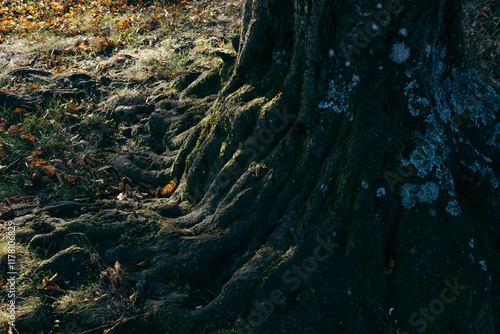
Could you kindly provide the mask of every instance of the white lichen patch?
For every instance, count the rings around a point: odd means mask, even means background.
[[[404,89],[404,93],[408,98],[408,106],[410,113],[414,116],[418,116],[420,113],[420,109],[429,107],[430,105],[429,101],[425,98],[418,96],[416,91],[419,87],[419,85],[415,79],[408,83]]]
[[[382,187],[378,189],[377,192],[376,196],[379,197],[381,197],[385,195],[386,193],[386,192],[385,188]]]
[[[427,130],[426,135],[421,139],[422,145],[416,147],[414,151],[411,154],[409,160],[403,160],[402,162],[405,167],[411,164],[417,169],[418,175],[420,177],[428,176],[432,170],[441,181],[450,173],[445,166],[450,150],[444,141],[445,137],[441,130]],[[418,138],[419,134],[414,133]]]
[[[430,45],[426,45],[426,47],[424,51],[425,51],[427,59],[430,55],[432,50],[432,46]]]
[[[426,182],[425,184],[420,186],[420,190],[417,194],[417,196],[418,200],[422,203],[430,203],[435,200],[439,197],[439,186],[436,184],[432,182]]]
[[[500,115],[500,105],[494,102],[500,100],[500,96],[489,86],[484,86],[477,78],[471,70],[462,68],[457,68],[451,69],[450,74],[443,79],[441,76],[447,68],[445,63],[446,55],[444,48],[434,48],[432,53],[433,73],[431,83],[431,91],[433,92],[436,103],[436,110],[428,122],[435,122],[440,121],[449,123],[450,117],[457,115],[462,115],[466,112],[470,115],[470,119],[475,127],[486,127],[495,128],[494,134],[490,134],[485,139],[488,145],[500,147],[500,126],[496,115]]]
[[[406,183],[400,187],[399,191],[402,201],[402,205],[407,209],[411,209],[417,202],[424,203],[431,203],[439,198],[439,186],[435,183],[431,182],[427,182],[420,186],[412,184]]]
[[[460,164],[465,167],[469,169],[475,173],[480,173],[483,177],[488,178],[489,178],[491,183],[494,188],[498,188],[500,184],[494,172],[490,167],[486,165],[482,165],[481,163],[476,160],[473,164],[469,164],[462,160],[460,160]]]
[[[438,46],[432,49],[432,77],[430,81],[434,104],[426,118],[426,122],[430,123],[435,128],[448,128],[457,133],[462,129],[451,120],[458,116],[462,123],[467,122],[468,127],[472,126],[487,130],[484,140],[488,145],[500,148],[500,124],[498,120],[500,113],[500,106],[498,102],[500,98],[491,87],[483,85],[469,69],[463,68],[457,68],[448,69],[446,63],[447,56],[446,49]],[[463,163],[466,167],[487,177],[495,188],[499,187],[498,179],[490,167],[477,161],[488,160],[476,149],[472,147],[476,155],[476,161]],[[448,190],[450,195],[454,198],[453,180],[447,168],[442,168],[442,170],[436,169],[438,178],[443,182],[442,186]],[[457,202],[452,200],[447,207],[447,211],[454,215],[458,215],[461,211]],[[473,146],[466,140],[453,136],[450,141],[454,143],[458,141]],[[444,145],[441,149],[443,158],[447,157],[449,150]],[[445,69],[449,70],[449,74],[443,77]],[[445,160],[440,161],[444,167]],[[422,149],[417,147],[417,151]]]
[[[482,270],[487,271],[487,268],[484,260],[480,261],[479,260],[479,264],[481,265]]]
[[[408,32],[406,28],[403,28],[399,30],[399,35],[403,37],[406,37],[408,34]]]
[[[360,77],[356,75],[352,76],[350,81],[344,80],[342,75],[339,75],[337,79],[333,79],[329,81],[329,88],[327,92],[326,96],[324,100],[320,102],[318,107],[321,109],[331,109],[337,113],[342,113],[346,111],[349,106],[349,101],[351,93],[355,87],[360,83]],[[353,115],[351,115],[351,120],[353,119]]]
[[[453,216],[457,216],[461,214],[462,212],[462,211],[456,200],[454,200],[449,202],[446,208],[446,211],[450,213]]]
[[[410,58],[410,49],[405,43],[401,42],[402,43],[398,43],[394,44],[391,50],[390,59],[394,62],[401,64]]]
[[[495,148],[500,148],[500,123],[498,123],[495,127],[494,131],[492,135],[488,140],[487,144],[490,146],[497,147]]]
[[[287,63],[285,60],[286,51],[283,49],[284,50],[280,50],[273,52],[273,59],[275,63],[279,65],[284,64],[286,67]]]

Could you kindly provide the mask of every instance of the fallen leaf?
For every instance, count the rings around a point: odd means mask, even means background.
[[[43,278],[41,288],[43,290],[50,290],[54,291],[63,292],[63,290],[59,288],[60,287],[56,284],[61,278],[57,272],[56,274],[51,277],[52,278],[45,277]]]
[[[26,114],[26,110],[22,108],[15,108],[12,112],[13,115],[17,115],[18,114],[22,115]]]
[[[19,130],[20,126],[18,125],[13,125],[6,131],[10,134],[17,134]]]
[[[160,195],[168,197],[172,195],[172,194],[175,190],[177,188],[178,182],[177,178],[175,178],[169,182],[160,192]]]
[[[49,165],[45,165],[40,167],[40,171],[47,175],[48,176],[55,176],[56,174],[56,168],[53,166]]]

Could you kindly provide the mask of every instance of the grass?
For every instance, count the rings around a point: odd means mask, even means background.
[[[37,196],[44,192],[53,192],[55,196],[64,199],[99,196],[100,190],[105,182],[98,168],[105,166],[101,158],[105,151],[100,145],[99,141],[94,142],[82,139],[86,132],[106,128],[105,121],[102,115],[89,109],[90,101],[84,101],[77,104],[71,101],[65,102],[54,98],[45,108],[32,111],[21,109],[10,110],[5,108],[0,108],[0,118],[3,131],[0,131],[0,165],[5,167],[3,175],[0,175],[0,191],[3,197],[9,197],[27,194]],[[106,177],[107,182],[118,182],[117,179]]]
[[[18,243],[16,245],[16,269],[19,274],[16,284],[16,315],[17,319],[24,318],[27,324],[36,324],[43,315],[43,301],[45,297],[35,288],[36,284],[41,282],[35,282],[39,278],[33,272],[40,262],[40,258],[35,254],[25,245]],[[0,327],[6,323],[4,320],[8,318],[8,311],[6,308],[7,304],[3,303],[0,307]],[[7,239],[3,237],[0,241],[0,259],[7,255]],[[8,301],[6,288],[0,291],[0,298]],[[5,273],[3,273],[1,278],[3,286],[6,279]]]
[[[0,60],[0,67],[8,70],[42,60],[45,67],[54,72],[77,71],[83,69],[90,72],[99,70],[101,74],[106,73],[106,59],[123,54],[135,54],[146,63],[138,66],[140,70],[131,68],[128,74],[135,79],[142,79],[152,72],[159,77],[167,78],[184,69],[185,62],[206,68],[210,67],[211,58],[199,52],[195,57],[184,57],[188,54],[173,54],[173,50],[191,43],[196,39],[200,32],[220,40],[215,44],[224,45],[224,36],[237,34],[235,14],[240,12],[240,8],[232,1],[146,1],[134,1],[132,5],[127,5],[127,1],[72,1],[60,3],[45,0],[40,2],[22,1],[4,1],[0,11],[0,50],[9,54],[10,62]],[[92,60],[92,67],[82,68],[84,60]]]
[[[472,68],[482,81],[500,91],[500,1],[467,0],[463,2],[464,19],[463,23],[464,31],[464,39],[469,62]]]
[[[96,308],[98,308],[101,303],[107,296],[106,294],[101,294],[102,292],[99,286],[95,284],[91,284],[91,285],[79,287],[76,291],[69,291],[65,294],[57,299],[54,304],[56,313],[68,313],[77,314]]]

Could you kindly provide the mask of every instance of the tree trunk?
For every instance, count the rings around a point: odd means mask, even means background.
[[[500,327],[499,305],[500,231],[498,172],[500,165],[500,125],[497,120],[499,96],[472,74],[465,60],[461,32],[461,5],[459,0],[387,1],[247,0],[245,6],[240,46],[234,74],[204,119],[194,130],[180,151],[170,173],[182,180],[171,205],[162,212],[172,218],[172,230],[165,235],[168,251],[157,259],[148,279],[158,291],[170,281],[188,282],[191,295],[182,303],[173,297],[155,304],[157,322],[167,333],[243,332],[254,333],[482,333],[493,333]],[[194,204],[190,210],[176,210],[176,204],[188,200]]]

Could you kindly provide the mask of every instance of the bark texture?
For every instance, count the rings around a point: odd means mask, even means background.
[[[478,81],[467,66],[461,39],[461,3],[455,0],[387,1],[246,0],[240,46],[234,73],[205,117],[190,133],[169,172],[182,181],[170,204],[162,208],[163,215],[169,217],[170,227],[163,230],[165,243],[147,278],[159,295],[167,282],[188,282],[193,295],[181,302],[173,296],[148,306],[156,311],[153,321],[170,333],[423,333],[494,333],[499,327],[499,209],[500,125],[497,120],[499,95]],[[191,201],[192,208],[186,209],[186,201]]]

